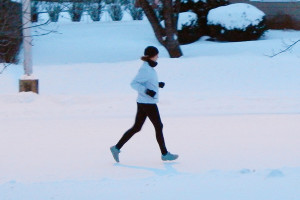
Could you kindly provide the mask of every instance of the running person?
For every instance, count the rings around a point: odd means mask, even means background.
[[[163,88],[165,84],[164,82],[158,82],[157,74],[154,68],[158,65],[157,61],[159,52],[157,48],[152,46],[148,46],[144,51],[144,56],[140,59],[144,61],[144,62],[133,81],[131,83],[131,87],[138,92],[137,103],[137,112],[134,125],[128,130],[124,134],[116,145],[111,147],[110,149],[116,162],[119,162],[119,156],[120,150],[127,141],[135,134],[140,131],[147,117],[149,118],[153,125],[155,129],[157,142],[158,142],[162,156],[160,158],[164,161],[169,161],[178,159],[178,155],[168,152],[165,143],[163,133],[163,126],[157,105],[158,99],[158,94],[159,88]]]

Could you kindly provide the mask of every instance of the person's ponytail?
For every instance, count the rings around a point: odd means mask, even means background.
[[[142,55],[141,60],[147,62],[150,60],[149,56],[145,55],[147,56],[143,56]]]

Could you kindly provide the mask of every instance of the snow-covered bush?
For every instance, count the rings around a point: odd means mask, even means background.
[[[50,2],[46,4],[45,8],[49,16],[50,21],[53,22],[58,22],[59,16],[60,13],[62,9],[61,4],[56,2],[52,3],[51,4]]]
[[[69,10],[69,13],[73,22],[79,22],[81,19],[82,15],[84,11],[84,3],[76,2],[74,2]]]
[[[181,0],[180,5],[180,12],[194,11],[195,5],[195,1],[193,0]]]
[[[207,21],[207,17],[209,10],[222,6],[227,5],[229,4],[228,0],[205,0],[207,1],[201,0],[181,0],[180,11],[180,12],[184,12],[191,11],[197,14],[198,18],[199,34],[200,36],[207,35],[209,31],[208,32]]]
[[[188,44],[196,41],[200,38],[199,31],[198,18],[196,14],[192,12],[184,12],[179,14],[177,29],[178,31],[178,40],[180,44]]]
[[[136,5],[132,4],[129,4],[127,7],[131,16],[132,16],[133,20],[142,20],[143,18],[143,12],[142,8],[138,8],[134,6]]]
[[[100,21],[102,12],[102,7],[101,0],[100,1],[91,3],[90,2],[87,6],[88,13],[93,21]]]
[[[108,11],[110,16],[113,21],[121,21],[123,17],[123,11],[121,5],[116,3],[117,4],[113,4],[109,5],[109,9]]]
[[[118,0],[120,4],[125,6],[130,4],[133,3],[133,4],[135,3],[131,1],[133,0]]]
[[[31,2],[31,21],[34,22],[38,22],[38,18],[39,12],[38,10],[39,6],[38,7],[39,2],[35,1]]]
[[[210,32],[210,36],[219,40],[224,41],[241,41],[254,40],[259,38],[266,30],[265,14],[261,11],[255,7],[249,4],[241,3],[238,3],[220,7],[210,10],[207,18],[209,22],[207,22]]]
[[[179,13],[177,27],[178,36],[178,40],[180,44],[188,44],[196,41],[200,38],[199,31],[199,27],[197,22],[197,18],[198,19],[196,14],[192,12],[182,12],[184,13]],[[165,27],[165,21],[163,20],[160,22],[162,27]]]

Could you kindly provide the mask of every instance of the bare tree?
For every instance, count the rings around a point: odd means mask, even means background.
[[[0,64],[1,62],[0,70],[0,74],[4,73],[3,72],[9,65],[18,63],[18,56],[23,39],[27,36],[23,36],[22,11],[22,6],[20,3],[14,2],[10,0],[0,0]],[[27,28],[35,28],[35,34],[31,36],[40,36],[49,34],[55,32],[54,30],[47,30],[42,27],[50,22],[49,20],[40,24],[35,24]]]
[[[180,3],[180,0],[161,0],[162,6],[162,18],[164,21],[164,28],[162,25],[154,9],[158,2],[152,4],[147,0],[137,0],[139,5],[140,5],[147,17],[154,31],[155,35],[157,39],[167,50],[171,58],[177,58],[183,56],[178,39],[177,26]]]
[[[1,65],[0,70],[0,74],[2,74],[9,65],[12,65],[9,63],[0,63],[0,67]]]
[[[17,61],[17,55],[19,51],[20,45],[22,41],[22,31],[21,6],[19,3],[8,1],[10,0],[0,0],[0,63],[16,63]]]
[[[273,55],[267,55],[272,58],[280,54],[288,51],[292,49],[299,41],[300,44],[300,39],[299,39],[295,41],[294,41],[289,44],[284,44],[284,49],[282,49],[277,52],[272,54]]]

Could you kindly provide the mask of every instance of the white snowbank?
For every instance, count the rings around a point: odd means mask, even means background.
[[[262,20],[265,15],[262,11],[252,5],[244,3],[234,3],[236,4],[232,4],[225,6],[223,6],[210,10],[207,17],[208,22],[206,22],[210,25],[220,25],[225,28],[229,30],[236,29],[243,29],[251,25],[254,26],[259,24]]]

